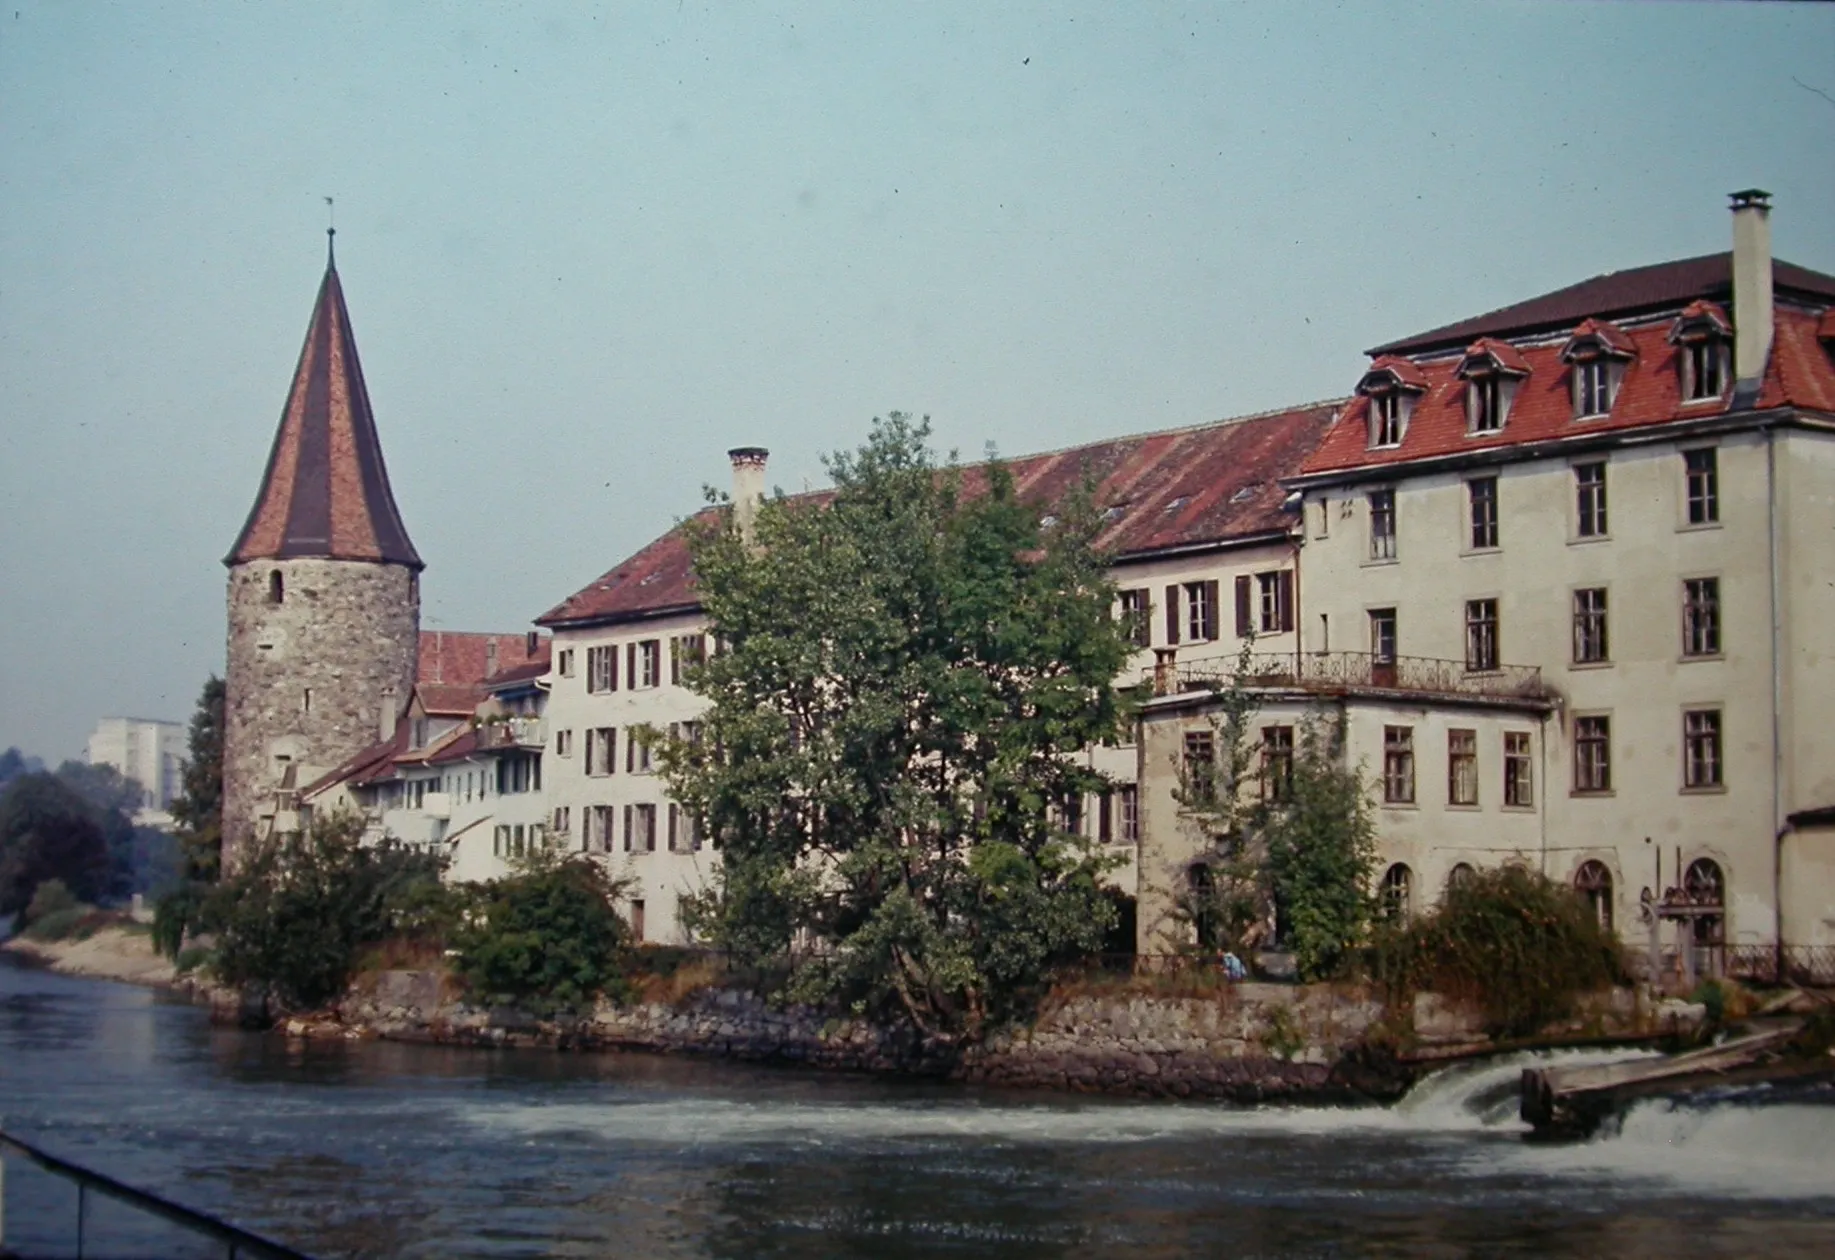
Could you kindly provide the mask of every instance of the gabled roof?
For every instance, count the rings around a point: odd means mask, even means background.
[[[1588,317],[1618,317],[1680,306],[1697,297],[1724,299],[1731,295],[1731,253],[1719,253],[1604,274],[1532,299],[1371,348],[1369,355],[1399,354],[1412,355],[1438,350],[1460,349],[1481,336],[1514,337],[1569,328]],[[1773,265],[1774,291],[1779,298],[1796,293],[1819,302],[1835,300],[1835,278],[1778,259]]]
[[[407,534],[394,501],[336,268],[329,261],[255,504],[225,563],[234,565],[260,559],[325,558],[395,563],[418,570],[424,567]]]
[[[1345,403],[1335,400],[1188,428],[1135,435],[1005,461],[1021,498],[1042,508],[1062,500],[1089,479],[1097,485],[1096,500],[1109,520],[1096,542],[1118,562],[1284,534],[1289,525],[1280,480],[1297,472]],[[714,509],[704,509],[535,620],[552,628],[641,619],[699,608],[689,558],[688,531],[694,523],[714,520]],[[971,494],[984,484],[977,467],[964,469],[964,486]],[[825,491],[799,498],[823,499],[833,492]]]
[[[1668,320],[1624,330],[1633,348],[1608,416],[1575,420],[1568,365],[1562,359],[1563,343],[1551,340],[1520,350],[1530,373],[1519,382],[1504,428],[1494,433],[1468,434],[1463,381],[1456,376],[1457,360],[1441,358],[1423,364],[1431,388],[1418,400],[1400,446],[1371,449],[1368,443],[1368,399],[1356,399],[1302,468],[1301,476],[1395,465],[1459,454],[1727,414],[1732,397],[1709,403],[1683,403],[1677,357],[1680,352],[1669,340]],[[1835,364],[1817,342],[1818,314],[1780,307],[1775,314],[1773,351],[1754,408],[1765,409],[1790,405],[1835,414]]]
[[[551,643],[547,636],[538,636],[534,651],[529,651],[529,634],[421,630],[419,642],[417,678],[421,683],[467,684],[493,680],[508,671],[539,663],[545,667],[549,659]]]
[[[423,712],[432,716],[469,717],[486,697],[488,690],[481,684],[449,684],[421,683],[415,687],[414,698]]]

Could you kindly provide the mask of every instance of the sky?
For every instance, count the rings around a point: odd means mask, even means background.
[[[516,631],[698,507],[704,486],[728,484],[728,447],[768,446],[770,483],[792,492],[824,483],[822,455],[859,444],[877,414],[929,414],[940,452],[1019,454],[1348,394],[1369,346],[1612,270],[1729,248],[1728,191],[1756,186],[1773,192],[1776,255],[1835,273],[1835,6],[1731,3],[753,4],[10,3],[0,13],[0,738],[53,762],[75,755],[103,715],[187,719],[206,676],[223,669],[225,556],[252,505],[325,263],[326,196],[335,197],[338,263],[396,497],[420,554],[427,628]]]

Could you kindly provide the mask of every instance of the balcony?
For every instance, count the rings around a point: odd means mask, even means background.
[[[546,729],[545,718],[516,716],[483,721],[477,729],[477,749],[487,751],[522,748],[539,749],[546,744]]]
[[[1237,657],[1179,665],[1161,648],[1161,659],[1144,678],[1156,696],[1220,690],[1232,686],[1301,690],[1329,694],[1351,691],[1411,695],[1475,697],[1550,705],[1558,702],[1559,695],[1541,677],[1539,666],[1503,665],[1484,671],[1467,670],[1465,661],[1402,656],[1384,657],[1362,652],[1253,654],[1239,675]]]

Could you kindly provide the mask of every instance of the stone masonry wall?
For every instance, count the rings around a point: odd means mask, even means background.
[[[390,688],[397,710],[406,703],[415,680],[419,625],[418,576],[406,566],[326,559],[260,560],[233,567],[229,575],[224,768],[224,838],[226,863],[255,835],[259,815],[270,809],[285,757],[314,774],[328,771],[378,738],[380,704]],[[271,573],[281,573],[284,598],[277,604],[270,601]]]

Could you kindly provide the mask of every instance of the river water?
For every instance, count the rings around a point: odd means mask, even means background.
[[[1835,1256],[1835,1093],[1751,1091],[1688,1107],[1640,1103],[1616,1132],[1580,1145],[1527,1145],[1514,1115],[1520,1058],[1431,1077],[1393,1109],[1243,1108],[1209,1104],[1136,1103],[986,1091],[637,1056],[448,1049],[379,1043],[311,1044],[211,1027],[204,1011],[125,986],[57,976],[0,958],[0,1127],[71,1159],[288,1242],[318,1256],[586,1257],[1227,1256],[1237,1258],[1392,1256]],[[75,1190],[15,1158],[6,1162],[4,1243],[26,1256],[74,1255]],[[213,1254],[123,1211],[91,1206],[87,1256]]]

